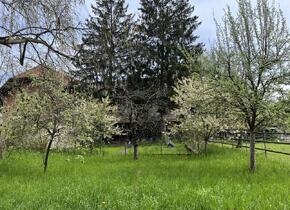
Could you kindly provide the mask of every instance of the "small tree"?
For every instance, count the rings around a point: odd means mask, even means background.
[[[209,139],[215,134],[223,129],[226,124],[226,115],[225,110],[221,108],[213,85],[210,80],[197,74],[193,74],[191,78],[185,78],[179,81],[178,82],[174,90],[176,94],[171,98],[177,105],[179,107],[173,110],[173,114],[177,116],[179,123],[174,125],[171,132],[174,133],[181,133],[184,137],[188,139],[192,139],[192,142],[196,149],[198,153],[200,152],[203,144],[204,146],[204,151],[207,152],[207,147]]]
[[[111,102],[107,97],[100,102],[93,99],[87,100],[79,100],[78,104],[75,108],[73,112],[72,129],[72,135],[76,140],[77,143],[88,146],[92,149],[97,145],[99,145],[100,151],[101,154],[101,151],[104,139],[110,139],[113,135],[117,135],[121,133],[121,131],[116,125],[119,120],[117,116],[117,106],[111,106]]]
[[[43,76],[44,77],[39,78],[34,81],[33,87],[38,89],[36,93],[29,94],[25,91],[16,96],[16,104],[11,109],[7,111],[4,121],[4,127],[3,125],[7,141],[12,140],[13,144],[20,145],[31,143],[31,140],[40,140],[33,137],[39,138],[40,133],[48,136],[46,146],[43,163],[45,172],[47,168],[49,153],[53,143],[57,137],[64,133],[70,121],[70,113],[73,107],[72,105],[74,100],[73,96],[64,91],[64,85],[62,81],[50,72]]]
[[[262,127],[272,123],[272,119],[284,110],[284,106],[280,106],[276,103],[277,97],[282,96],[285,91],[282,85],[289,84],[290,78],[289,64],[290,56],[290,34],[284,17],[281,10],[271,5],[268,0],[257,0],[256,8],[252,6],[251,1],[247,0],[238,0],[239,11],[235,17],[229,8],[225,11],[225,16],[222,23],[217,25],[217,44],[214,50],[214,54],[217,64],[217,71],[213,72],[213,77],[217,82],[217,91],[226,104],[233,109],[238,110],[246,124],[251,136],[250,141],[250,170],[254,171],[256,167],[255,154],[255,133]]]
[[[39,90],[31,94],[24,92],[17,96],[16,103],[5,115],[2,132],[7,142],[11,141],[17,145],[22,145],[31,142],[34,136],[40,137],[36,135],[44,134],[46,137],[46,147],[44,157],[44,172],[46,172],[50,150],[57,137],[63,136],[67,134],[71,128],[72,123],[75,118],[76,109],[79,115],[80,115],[75,124],[82,129],[79,130],[79,135],[86,136],[93,138],[100,136],[105,137],[112,135],[114,133],[113,122],[115,122],[115,118],[109,116],[114,108],[110,107],[108,100],[104,100],[104,102],[100,103],[87,102],[86,100],[75,96],[65,91],[65,87],[63,81],[52,73],[47,71],[47,74],[35,81],[33,86]]]
[[[151,133],[157,133],[156,130],[160,131],[158,124],[159,116],[156,116],[156,99],[158,92],[153,89],[155,88],[139,89],[136,87],[134,90],[127,87],[123,87],[118,90],[117,97],[119,106],[119,110],[122,120],[128,123],[128,129],[127,131],[130,141],[133,145],[134,149],[134,159],[137,160],[138,158],[138,145],[139,141],[142,137],[146,137],[146,134]]]

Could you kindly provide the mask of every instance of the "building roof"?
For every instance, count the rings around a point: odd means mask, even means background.
[[[18,74],[16,76],[12,77],[5,82],[0,89],[0,98],[3,105],[3,102],[4,98],[8,96],[12,93],[21,89],[26,86],[30,85],[33,79],[39,77],[43,76],[46,72],[51,71],[55,72],[57,76],[58,77],[67,85],[70,83],[71,79],[65,72],[61,71],[57,71],[53,70],[50,68],[42,65],[38,65],[38,66]]]

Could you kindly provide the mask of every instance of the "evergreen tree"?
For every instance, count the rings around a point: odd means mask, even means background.
[[[133,24],[132,15],[127,14],[127,7],[124,0],[97,0],[96,5],[93,9],[94,17],[90,17],[86,24],[89,29],[83,36],[83,43],[78,56],[77,66],[80,70],[74,73],[86,84],[92,84],[92,91],[99,97],[106,95],[108,90],[114,102],[122,107],[126,107],[124,100],[124,92],[129,102],[143,112],[136,115],[146,114],[154,111],[155,120],[147,119],[161,124],[159,125],[154,125],[153,128],[159,127],[164,128],[163,115],[169,111],[170,97],[175,80],[182,77],[190,74],[191,69],[187,67],[182,51],[183,50],[193,55],[200,54],[202,50],[202,45],[195,42],[198,37],[194,33],[199,24],[198,17],[193,15],[194,9],[190,4],[188,0],[141,0],[141,14],[139,20],[139,24]],[[136,123],[130,123],[129,133],[134,133],[134,125],[138,125],[136,129],[140,134],[144,123]],[[125,120],[129,117],[126,111],[120,112]],[[100,93],[99,89],[106,90],[105,94]],[[149,103],[155,106],[148,108]],[[152,129],[147,132],[153,134]],[[148,118],[140,117],[143,120]]]
[[[125,4],[125,0],[96,0],[95,6],[92,5],[92,9],[94,16],[92,16],[85,22],[88,29],[83,35],[83,40],[76,64],[79,70],[73,73],[85,84],[90,84],[94,92],[98,90],[105,90],[111,93],[117,82],[124,81],[126,77],[126,72],[128,68],[129,48],[128,44],[130,43],[132,26],[132,15],[127,13],[128,6]]]
[[[199,55],[202,51],[202,43],[196,43],[198,36],[195,35],[195,31],[200,24],[198,17],[193,15],[194,7],[190,5],[189,0],[141,0],[141,11],[139,27],[140,38],[144,59],[141,61],[144,62],[146,67],[142,69],[142,74],[148,77],[157,79],[157,81],[161,90],[167,89],[167,94],[171,93],[172,87],[177,79],[182,77],[187,76],[191,73],[191,69],[187,67],[182,51],[186,51],[193,55]]]

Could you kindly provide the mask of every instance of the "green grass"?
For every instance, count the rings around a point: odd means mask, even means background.
[[[262,153],[257,154],[257,171],[249,174],[248,167],[248,155],[245,150],[241,150],[211,145],[208,155],[192,156],[171,155],[161,156],[156,155],[150,156],[149,153],[159,153],[159,146],[145,146],[140,148],[140,157],[138,161],[132,160],[132,155],[122,155],[122,147],[104,148],[104,156],[90,155],[84,155],[85,162],[75,159],[75,155],[56,153],[51,155],[47,174],[43,174],[40,153],[24,152],[12,152],[8,159],[0,161],[0,209],[115,209],[221,209],[290,209],[290,158],[286,161],[280,161],[280,156],[270,156],[266,159]],[[179,145],[177,149],[165,149],[164,153],[183,153],[183,146]]]

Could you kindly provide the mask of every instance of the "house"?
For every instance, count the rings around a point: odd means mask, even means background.
[[[38,88],[32,84],[34,78],[38,78],[44,75],[46,72],[51,71],[58,76],[56,76],[56,77],[63,81],[65,85],[69,86],[72,80],[71,79],[65,72],[61,71],[57,71],[53,70],[50,68],[42,65],[38,65],[38,66],[24,72],[20,73],[17,75],[8,79],[6,83],[0,88],[0,105],[3,107],[7,107],[11,106],[15,104],[16,96],[19,92],[23,91],[23,90],[29,93],[34,93]]]

